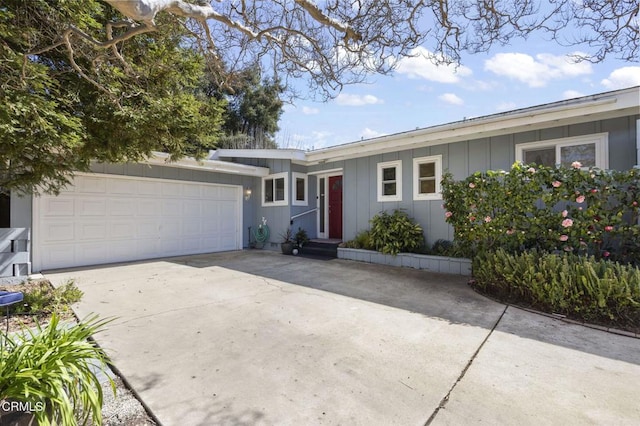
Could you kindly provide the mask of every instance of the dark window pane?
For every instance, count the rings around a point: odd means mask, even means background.
[[[383,195],[387,196],[391,196],[396,195],[396,183],[394,182],[392,183],[384,183],[383,186]]]
[[[420,178],[431,177],[435,177],[435,163],[422,163],[424,164],[419,164],[419,176]]]
[[[299,201],[304,201],[305,199],[305,180],[301,178],[296,178],[296,200]]]
[[[389,168],[383,168],[383,181],[392,181],[396,180],[396,169],[395,167],[391,167]]]
[[[583,167],[595,167],[596,153],[596,148],[594,142],[589,144],[568,146],[560,148],[561,154],[561,165],[569,167],[575,160],[581,163]]]
[[[555,151],[555,147],[551,147],[547,148],[537,149],[532,149],[524,151],[524,157],[523,159],[525,164],[530,164],[534,163],[538,165],[553,167],[556,165]]]
[[[420,183],[420,194],[432,194],[436,192],[436,181],[434,180],[421,180]]]
[[[275,201],[283,201],[285,198],[285,189],[284,191],[285,183],[284,178],[279,178],[275,180]]]
[[[274,200],[273,187],[273,179],[265,179],[264,197],[264,201],[267,202],[273,202]]]

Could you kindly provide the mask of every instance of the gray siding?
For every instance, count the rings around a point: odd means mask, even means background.
[[[291,164],[290,160],[284,160],[270,159],[262,162],[263,166],[269,168],[271,174],[286,172],[287,173],[289,205],[285,206],[262,206],[263,194],[262,180],[260,177],[254,190],[256,211],[253,217],[253,222],[247,226],[257,227],[261,222],[262,217],[266,218],[270,231],[270,237],[263,248],[273,250],[279,250],[279,244],[282,240],[281,236],[289,225],[291,215]]]
[[[344,240],[352,239],[357,233],[370,227],[369,222],[374,215],[384,210],[402,209],[423,226],[427,243],[431,244],[439,239],[453,240],[453,230],[445,221],[441,200],[413,201],[413,158],[436,155],[442,155],[443,163],[443,171],[450,171],[456,179],[463,179],[475,172],[500,169],[509,170],[515,159],[515,148],[516,144],[607,132],[609,140],[609,165],[611,169],[625,170],[635,166],[636,155],[637,121],[640,115],[597,121],[567,126],[562,126],[533,131],[470,140],[448,144],[369,156],[333,163],[311,166],[309,171],[319,171],[340,167],[344,169]],[[377,180],[377,163],[394,160],[402,160],[402,202],[377,202],[376,184]]]

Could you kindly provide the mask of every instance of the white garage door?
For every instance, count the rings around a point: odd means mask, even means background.
[[[35,271],[41,270],[182,255],[242,249],[241,219],[242,215],[242,187],[236,186],[93,174],[76,176],[72,184],[58,196],[46,195],[34,198],[33,209],[33,267]]]

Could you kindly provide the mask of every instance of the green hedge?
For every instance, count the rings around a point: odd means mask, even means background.
[[[494,252],[481,253],[476,256],[473,263],[473,273],[476,281],[474,285],[482,291],[507,300],[528,304],[537,309],[553,313],[557,313],[591,322],[604,322],[636,327],[640,326],[640,269],[628,265],[571,254],[552,254],[535,251],[518,254],[512,254],[500,249]]]

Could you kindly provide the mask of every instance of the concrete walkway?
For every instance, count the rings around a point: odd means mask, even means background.
[[[639,424],[640,414],[637,391],[640,380],[640,340],[574,325],[495,303],[471,291],[461,277],[337,260],[325,261],[299,258],[267,252],[249,251],[177,258],[45,274],[56,286],[73,277],[86,295],[75,310],[81,317],[93,312],[118,319],[95,337],[163,425],[312,424],[384,425],[465,424]]]

